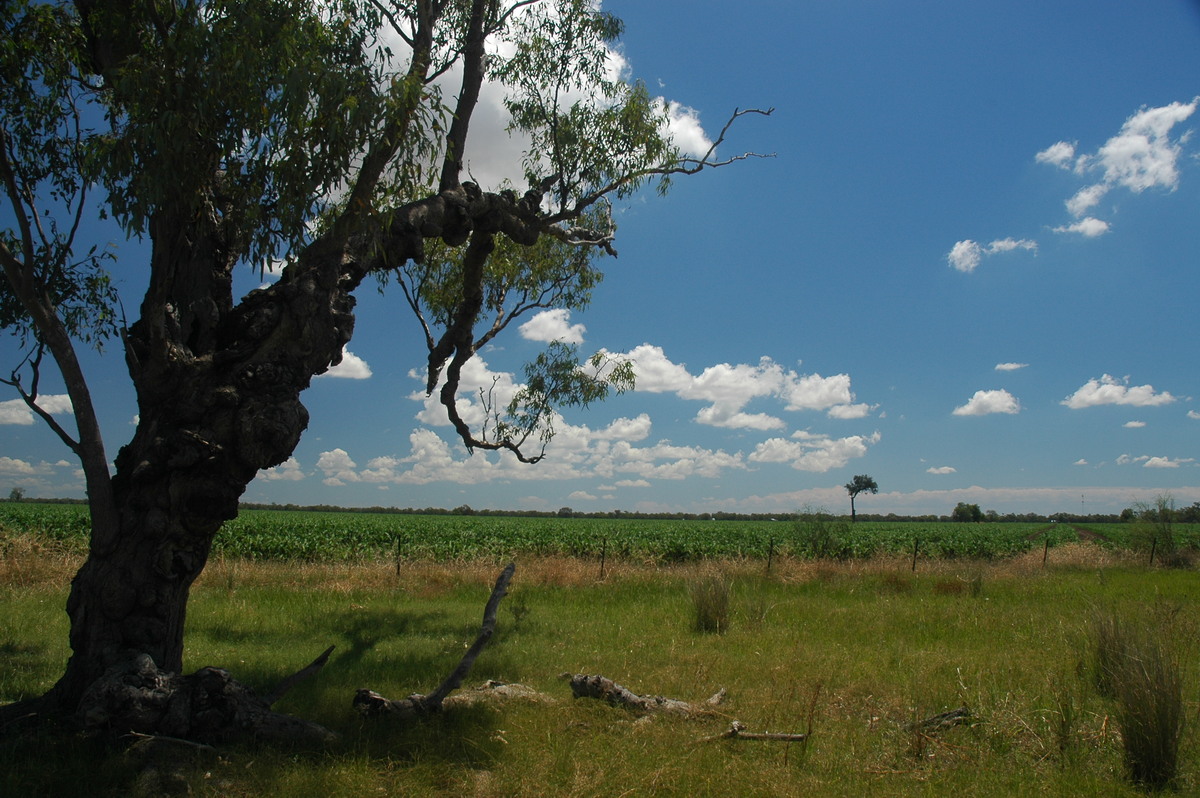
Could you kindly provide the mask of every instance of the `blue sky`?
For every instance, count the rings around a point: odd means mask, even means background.
[[[746,117],[734,127],[720,154],[775,153],[677,182],[665,199],[648,193],[617,208],[619,259],[604,262],[607,275],[586,312],[539,317],[482,353],[474,376],[504,387],[553,336],[635,357],[638,389],[562,419],[545,461],[531,468],[494,454],[468,454],[420,394],[424,346],[398,292],[361,291],[356,333],[343,375],[318,378],[304,397],[313,419],[291,462],[254,480],[245,500],[328,504],[602,510],[780,512],[811,505],[846,511],[845,485],[856,473],[874,476],[881,492],[858,499],[859,512],[947,513],[961,500],[1002,512],[1111,512],[1168,491],[1180,506],[1200,500],[1200,373],[1195,355],[1200,249],[1200,4],[1183,0],[1119,2],[748,2],[737,6],[700,0],[604,0],[628,26],[617,55],[651,90],[678,105],[678,135],[693,148],[715,135],[735,108],[776,108],[771,118]],[[8,396],[0,396],[0,482],[40,496],[82,495],[82,483],[68,451]],[[112,457],[131,434],[136,407],[115,346],[103,357],[86,357]],[[501,173],[517,146],[494,134],[467,159],[482,183]],[[120,242],[126,307],[134,307],[144,268],[137,245]],[[0,356],[15,364],[16,348],[6,337]]]

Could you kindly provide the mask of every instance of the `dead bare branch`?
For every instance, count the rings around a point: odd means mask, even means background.
[[[494,634],[499,603],[507,593],[507,588],[515,571],[515,563],[510,563],[499,575],[485,608],[480,632],[458,665],[436,689],[427,695],[413,694],[404,699],[396,700],[389,699],[374,691],[364,688],[358,690],[353,700],[353,706],[359,713],[369,717],[387,716],[403,719],[410,719],[441,711],[448,696],[462,684],[475,662]]]
[[[970,722],[972,718],[971,710],[965,705],[956,709],[941,713],[922,720],[908,724],[905,729],[916,731],[935,731]]]
[[[774,733],[768,732],[754,733],[745,731],[745,726],[740,721],[734,720],[726,731],[720,734],[702,738],[696,742],[702,743],[728,739],[794,742],[805,742],[810,736],[806,733]]]
[[[326,663],[335,646],[331,645],[310,664],[281,681],[271,693],[263,697],[269,707],[273,705],[297,684],[318,673]]]
[[[725,693],[724,688],[699,706],[685,701],[654,695],[638,695],[619,684],[604,676],[562,673],[559,678],[569,680],[574,698],[592,698],[605,701],[611,705],[642,712],[660,712],[688,717],[711,713],[714,707],[723,700]]]

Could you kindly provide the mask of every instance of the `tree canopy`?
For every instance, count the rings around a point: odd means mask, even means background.
[[[979,505],[963,502],[959,502],[955,507],[951,513],[951,520],[961,522],[979,522],[983,520],[984,514]]]
[[[144,654],[167,671],[181,669],[183,614],[190,585],[204,567],[213,537],[254,475],[289,458],[309,420],[299,396],[313,377],[338,363],[354,329],[354,293],[367,278],[376,279],[415,315],[428,349],[427,380],[467,448],[502,449],[529,463],[542,459],[558,407],[587,404],[632,384],[632,365],[555,343],[527,366],[524,387],[505,401],[485,395],[486,418],[472,427],[460,415],[457,402],[463,365],[513,321],[539,308],[582,308],[601,276],[597,258],[616,253],[610,203],[647,187],[751,156],[716,157],[731,123],[751,111],[735,111],[705,154],[683,154],[669,136],[667,104],[613,69],[609,56],[622,24],[587,0],[238,0],[154,2],[0,0],[0,178],[6,223],[0,234],[0,325],[22,337],[30,353],[6,380],[82,460],[92,517],[93,545],[68,599],[73,657],[51,698],[71,707],[104,669]],[[110,464],[74,345],[100,344],[118,335],[140,410],[135,433]],[[523,185],[466,181],[474,112],[486,85],[503,92],[509,132],[523,142]],[[123,253],[79,238],[85,218],[98,213],[149,244],[143,297],[129,318],[105,268]],[[43,355],[54,358],[72,401],[77,430],[66,430],[38,405]],[[235,299],[232,276],[239,267],[278,271],[278,280]]]
[[[844,486],[848,493],[851,501],[852,520],[856,518],[855,505],[855,499],[860,493],[867,492],[874,494],[878,492],[878,486],[874,479],[868,475],[855,475],[851,481]]]

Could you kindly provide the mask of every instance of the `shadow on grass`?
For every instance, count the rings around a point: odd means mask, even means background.
[[[0,795],[48,798],[123,798],[127,796],[194,795],[344,795],[371,792],[389,772],[406,781],[412,778],[397,771],[436,773],[491,769],[508,752],[499,733],[499,712],[485,707],[469,707],[411,722],[354,719],[336,729],[342,738],[323,751],[308,751],[247,744],[220,747],[216,752],[165,743],[157,753],[147,755],[140,750],[146,741],[81,734],[65,726],[51,723],[18,735],[0,736]],[[347,701],[344,715],[352,715]],[[353,789],[356,781],[363,789]]]

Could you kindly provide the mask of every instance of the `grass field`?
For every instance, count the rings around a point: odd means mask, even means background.
[[[778,555],[768,575],[762,557],[735,556],[680,562],[644,557],[611,558],[601,574],[598,558],[517,552],[514,586],[501,608],[498,635],[476,664],[470,683],[491,679],[526,684],[553,700],[475,707],[407,726],[360,720],[349,707],[355,689],[366,686],[394,698],[431,689],[452,668],[478,629],[482,607],[498,571],[496,555],[452,560],[360,556],[332,562],[216,557],[195,588],[189,614],[187,666],[220,665],[251,686],[268,689],[332,644],[338,646],[325,670],[287,696],[278,708],[324,724],[341,734],[341,742],[324,752],[248,749],[177,753],[178,789],[211,796],[518,795],[1143,795],[1128,779],[1121,703],[1097,687],[1097,624],[1112,619],[1158,642],[1179,671],[1184,722],[1175,787],[1181,795],[1200,792],[1200,752],[1197,748],[1200,583],[1193,569],[1147,567],[1143,555],[1118,546],[1062,542],[1046,550],[1040,540],[1009,556],[912,558],[905,552],[838,561]],[[8,530],[0,573],[0,702],[40,693],[60,674],[66,651],[65,589],[81,554],[75,544]],[[0,795],[127,795],[149,790],[136,755],[115,755],[99,741],[43,736],[6,741],[0,748]],[[573,700],[561,672],[604,674],[634,691],[699,702],[724,687],[727,701],[699,718],[644,717],[588,699]],[[697,631],[697,584],[726,586],[728,607],[722,633]],[[812,732],[806,743],[701,739],[723,732],[735,718],[749,731]],[[913,724],[965,705],[971,721],[937,731]]]

